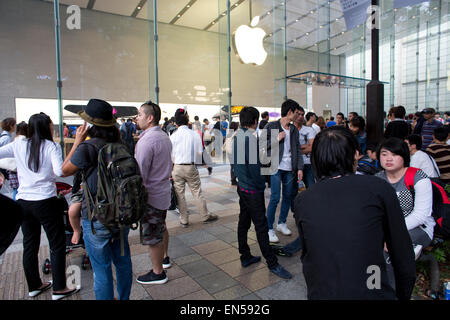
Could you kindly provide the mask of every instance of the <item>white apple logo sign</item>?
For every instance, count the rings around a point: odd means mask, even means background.
[[[263,40],[266,34],[264,30],[260,28],[255,28],[259,21],[259,16],[257,16],[252,19],[251,23],[251,27],[244,25],[239,26],[233,35],[233,45],[236,53],[242,62],[246,64],[262,65],[265,61],[267,57],[267,53],[263,46]]]

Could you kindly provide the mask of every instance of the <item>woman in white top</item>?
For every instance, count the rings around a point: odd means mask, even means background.
[[[53,141],[52,134],[53,125],[50,118],[43,113],[30,116],[28,139],[20,139],[0,148],[0,158],[14,157],[16,161],[18,178],[20,183],[17,196],[18,204],[22,207],[23,213],[22,229],[24,250],[23,255],[23,264],[30,297],[36,296],[53,286],[53,300],[59,300],[76,292],[80,289],[67,289],[66,284],[66,264],[65,231],[62,212],[60,211],[57,199],[56,176],[62,176],[62,156],[61,147]],[[49,242],[53,282],[42,283],[39,272],[38,254],[40,245],[41,226],[43,226]]]

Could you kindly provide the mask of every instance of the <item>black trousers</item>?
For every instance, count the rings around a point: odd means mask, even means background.
[[[23,256],[23,263],[25,275],[30,292],[38,289],[42,284],[39,272],[39,267],[38,254],[40,245],[41,225],[43,226],[49,242],[52,277],[53,281],[53,290],[58,291],[66,288],[66,250],[65,230],[63,218],[63,213],[61,210],[56,197],[38,201],[32,201],[18,200],[18,204],[22,207],[23,211],[22,231],[23,233],[23,245],[24,249]]]
[[[268,226],[266,215],[266,211],[264,194],[263,192],[254,194],[250,194],[240,191],[240,187],[238,185],[237,190],[239,197],[240,210],[238,226],[238,240],[239,252],[241,255],[241,260],[248,259],[251,255],[250,249],[247,242],[247,235],[252,221],[254,225],[259,246],[269,268],[273,268],[279,263],[269,243]]]

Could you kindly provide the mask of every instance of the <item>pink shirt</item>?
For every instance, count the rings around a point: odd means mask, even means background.
[[[170,179],[172,168],[172,162],[171,158],[172,146],[170,139],[167,134],[162,131],[158,126],[147,129],[141,133],[135,149],[135,156],[141,171],[144,185],[148,192],[148,203],[153,207],[160,210],[166,210],[170,207],[171,193],[171,188]]]

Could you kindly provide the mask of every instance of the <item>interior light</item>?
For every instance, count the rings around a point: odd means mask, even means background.
[[[139,6],[136,8],[139,10],[141,10],[141,7]]]

